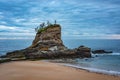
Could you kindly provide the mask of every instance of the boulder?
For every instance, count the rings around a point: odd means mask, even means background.
[[[79,46],[81,47],[78,47],[76,54],[82,55],[81,56],[82,58],[87,57],[87,58],[91,57],[91,48],[90,48],[83,46]]]

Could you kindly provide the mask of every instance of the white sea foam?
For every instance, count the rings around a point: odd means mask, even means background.
[[[105,74],[111,75],[120,76],[120,72],[116,71],[114,71],[108,70],[110,71],[106,70],[105,70],[94,68],[83,67],[75,65],[67,64],[63,64],[63,65],[76,68],[81,69],[87,70],[91,72],[93,72]]]
[[[120,53],[113,53],[110,55],[120,55]]]
[[[104,53],[106,54],[92,54],[93,57],[98,56],[110,55],[120,55],[120,53],[106,53],[108,54]]]

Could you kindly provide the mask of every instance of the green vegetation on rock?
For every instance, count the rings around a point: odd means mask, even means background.
[[[45,28],[39,28],[37,32],[38,33],[40,33],[46,30],[46,26]]]
[[[56,24],[56,20],[55,19],[55,24],[52,24],[48,22],[46,27],[45,24],[45,23],[40,24],[40,26],[36,28],[35,29],[36,32],[39,33],[46,31],[48,28],[56,27],[57,26],[61,26],[58,24]]]

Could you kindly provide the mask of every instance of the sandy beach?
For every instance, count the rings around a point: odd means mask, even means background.
[[[18,61],[14,62],[11,62],[0,64],[0,80],[120,80],[120,77],[118,77],[107,75],[95,73],[90,72],[83,70],[73,68],[60,65],[60,64],[53,63],[42,61]]]

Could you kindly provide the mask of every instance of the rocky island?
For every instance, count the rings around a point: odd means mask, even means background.
[[[14,52],[9,52],[4,56],[3,57],[7,58],[11,58],[13,60],[17,59],[15,58],[20,59],[47,59],[62,58],[77,58],[75,57],[84,58],[86,57],[89,58],[91,57],[91,49],[87,47],[83,46],[81,46],[77,48],[73,49],[69,49],[64,45],[62,40],[61,37],[61,25],[59,24],[47,24],[47,25],[46,27],[44,23],[40,25],[40,27],[35,28],[36,32],[36,34],[35,38],[32,43],[32,45],[25,49],[13,51]]]

